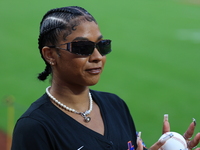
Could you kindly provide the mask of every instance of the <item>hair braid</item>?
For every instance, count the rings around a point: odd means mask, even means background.
[[[56,12],[65,13],[69,13],[73,14],[71,10],[67,9],[64,7],[62,8],[58,8],[50,10],[44,15],[42,20],[41,23],[43,22],[43,21],[46,17],[47,16],[51,14]]]
[[[38,79],[42,81],[46,80],[49,75],[51,72],[51,67],[48,63],[48,65],[46,65],[45,70],[41,73],[38,75]]]

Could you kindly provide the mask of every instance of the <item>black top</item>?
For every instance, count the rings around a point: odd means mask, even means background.
[[[128,109],[125,103],[117,96],[113,94],[101,92],[90,90],[93,99],[99,107],[103,119],[105,131],[104,136],[86,127],[75,120],[63,112],[59,109],[53,104],[51,102],[47,94],[45,94],[31,105],[27,111],[19,118],[17,122],[13,133],[13,137],[12,146],[11,150],[108,150],[127,150],[128,148],[127,144],[130,140],[136,149],[136,132],[134,124],[132,118]]]

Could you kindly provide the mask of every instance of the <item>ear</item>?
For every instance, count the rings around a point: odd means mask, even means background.
[[[54,56],[55,51],[54,50],[50,48],[45,46],[45,47],[42,48],[42,54],[44,58],[50,65],[54,65],[56,63],[55,60],[55,56],[54,58],[55,54]]]

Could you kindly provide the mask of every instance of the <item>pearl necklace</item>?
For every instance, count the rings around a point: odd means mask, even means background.
[[[70,112],[71,112],[81,115],[84,119],[85,122],[90,122],[91,118],[86,116],[89,115],[92,110],[93,105],[92,101],[93,103],[92,97],[90,91],[89,94],[90,103],[89,110],[88,110],[84,112],[79,112],[74,109],[70,108],[63,104],[50,94],[49,89],[51,86],[50,86],[46,88],[46,92],[49,97],[59,106],[64,109]]]

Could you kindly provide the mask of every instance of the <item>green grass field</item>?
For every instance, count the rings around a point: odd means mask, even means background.
[[[1,18],[0,25],[0,39],[1,47],[0,64],[1,68],[0,79],[0,128],[7,131],[8,123],[7,107],[5,103],[5,98],[11,95],[15,98],[15,121],[19,118],[22,113],[27,109],[29,105],[45,92],[45,88],[49,85],[49,81],[41,82],[37,80],[37,74],[44,70],[44,64],[40,56],[37,47],[37,43],[39,23],[45,12],[52,8],[74,5],[85,7],[95,17],[99,24],[102,33],[104,38],[113,39],[113,52],[107,56],[107,63],[103,74],[99,83],[91,88],[93,89],[115,93],[125,100],[129,107],[138,131],[142,131],[142,137],[148,147],[152,144],[161,136],[162,123],[164,114],[169,114],[169,119],[171,123],[171,130],[176,132],[183,133],[186,129],[194,117],[197,121],[196,133],[200,131],[200,115],[199,111],[200,101],[200,20],[200,5],[177,1],[168,0],[164,1],[152,0],[126,0],[122,1],[108,0],[103,0],[99,1],[91,0],[62,1],[44,0],[26,1],[24,0],[14,1],[0,0],[0,7]]]

